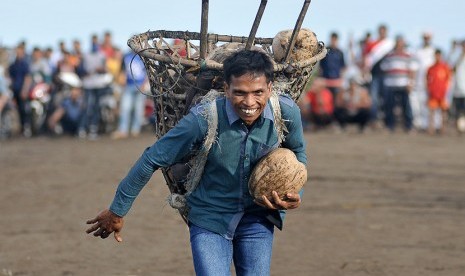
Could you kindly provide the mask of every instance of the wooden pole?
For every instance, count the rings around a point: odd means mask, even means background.
[[[267,3],[267,0],[261,0],[261,2],[258,10],[248,38],[246,46],[246,50],[250,50],[253,44],[257,30],[259,25]]]
[[[209,0],[202,0],[201,28],[200,49],[200,58],[201,60],[205,59],[207,53],[208,41],[208,16],[209,4]]]
[[[287,63],[289,60],[290,54],[293,48],[294,48],[295,42],[297,35],[300,30],[302,23],[304,19],[309,6],[311,2],[311,0],[305,0],[301,11],[292,34],[290,43],[285,56],[284,63]]]

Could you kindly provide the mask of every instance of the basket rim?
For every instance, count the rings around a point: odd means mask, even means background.
[[[212,60],[206,60],[202,59],[196,60],[174,56],[170,56],[158,54],[156,48],[143,48],[141,41],[147,41],[151,39],[163,38],[191,40],[200,40],[200,33],[185,31],[176,31],[159,30],[155,31],[150,31],[132,36],[127,43],[130,48],[136,53],[142,57],[170,64],[179,64],[188,67],[195,67],[223,71],[223,64]],[[291,70],[293,71],[297,68],[303,68],[311,66],[325,57],[327,53],[327,50],[323,42],[319,41],[319,48],[317,54],[308,59],[295,62],[277,62],[273,59],[274,73]],[[242,36],[218,35],[220,34],[208,33],[208,41],[215,42],[232,42],[247,43],[247,37]],[[254,44],[271,44],[273,39],[274,38],[254,38]]]

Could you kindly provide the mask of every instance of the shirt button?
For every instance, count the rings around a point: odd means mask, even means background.
[[[245,156],[245,159],[249,159],[249,155],[247,153]]]

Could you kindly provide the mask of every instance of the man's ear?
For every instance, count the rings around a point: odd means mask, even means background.
[[[224,81],[223,87],[226,97],[228,97],[228,96],[229,92],[228,94],[229,86],[226,81],[225,83]]]
[[[267,87],[271,93],[272,90],[272,83],[274,82],[270,81],[267,86]]]

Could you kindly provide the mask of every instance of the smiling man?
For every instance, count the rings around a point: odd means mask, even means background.
[[[299,193],[286,194],[286,200],[281,200],[275,192],[272,198],[261,198],[258,202],[249,194],[248,181],[253,168],[262,157],[279,146],[292,150],[300,162],[306,164],[305,144],[303,134],[300,111],[292,99],[282,95],[278,98],[281,120],[276,119],[271,104],[272,93],[273,63],[268,55],[259,51],[241,50],[227,58],[224,63],[225,96],[218,97],[212,104],[216,104],[218,125],[215,142],[210,149],[201,179],[196,188],[187,196],[188,218],[191,246],[196,275],[230,275],[230,266],[233,261],[238,275],[269,275],[274,227],[282,229],[285,210],[299,207],[301,200]],[[138,194],[148,181],[155,170],[175,164],[202,146],[208,131],[208,122],[204,115],[207,108],[204,103],[196,106],[171,130],[143,153],[138,161],[119,185],[114,199],[109,209],[103,211],[95,218],[86,222],[92,225],[86,232],[106,239],[113,231],[116,241],[123,241],[120,234],[124,218]],[[277,121],[285,122],[284,140],[280,143]]]

